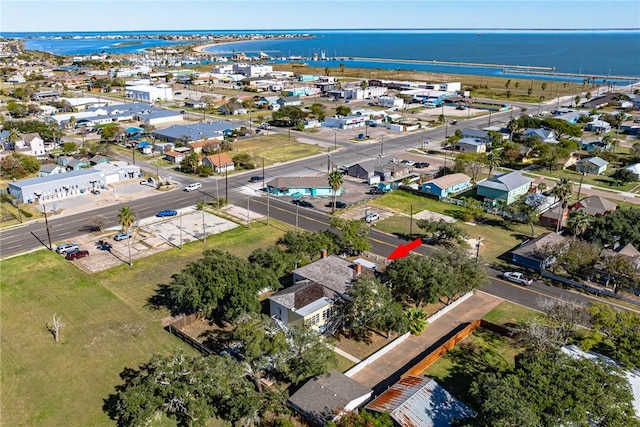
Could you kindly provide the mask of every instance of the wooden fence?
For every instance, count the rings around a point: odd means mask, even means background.
[[[478,319],[469,324],[417,363],[402,374],[403,379],[407,375],[417,376],[421,375],[423,371],[457,345],[461,341],[467,337],[477,329],[481,327],[503,336],[512,337],[514,336],[514,332],[509,329],[499,325],[488,322],[482,319]]]
[[[184,342],[188,344],[205,356],[208,356],[215,353],[212,350],[188,335],[180,329],[192,324],[201,318],[196,314],[192,314],[187,316],[183,315],[179,316],[175,321],[164,328],[165,330],[181,339]]]

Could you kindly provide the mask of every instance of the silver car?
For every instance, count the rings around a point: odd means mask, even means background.
[[[77,250],[79,250],[79,245],[76,243],[63,243],[65,244],[61,244],[56,247],[56,252],[60,254],[65,254],[72,251]]]

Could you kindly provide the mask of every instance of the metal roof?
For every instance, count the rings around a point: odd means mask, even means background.
[[[473,417],[477,414],[450,394],[434,380],[427,377],[421,377],[409,375],[403,378],[366,406],[365,408],[372,411],[389,413],[394,420],[402,427],[441,427],[450,426],[453,421],[465,418]]]
[[[490,188],[498,190],[507,191],[511,191],[531,183],[535,179],[525,177],[515,170],[514,172],[506,173],[478,183],[478,187],[483,187]]]
[[[32,178],[9,183],[9,186],[16,188],[23,188],[27,186],[41,184],[74,178],[83,176],[98,175],[98,176],[102,175],[102,172],[93,168],[84,169],[76,170],[64,173],[50,175],[42,177]]]

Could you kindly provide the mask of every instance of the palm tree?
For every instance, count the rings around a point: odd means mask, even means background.
[[[333,196],[332,213],[335,213],[336,205],[336,201],[337,191],[342,187],[343,183],[343,177],[342,173],[337,170],[333,170],[328,176],[328,181],[331,188],[333,192]]]
[[[586,231],[589,226],[591,222],[591,218],[588,214],[583,211],[579,210],[574,210],[570,212],[567,222],[567,226],[571,231],[574,237],[578,237]]]
[[[408,309],[405,313],[408,321],[408,329],[412,335],[420,335],[425,329],[427,325],[427,317],[423,310],[417,307],[413,307]]]
[[[118,214],[118,220],[120,225],[125,232],[129,232],[130,227],[132,226],[135,221],[135,214],[132,209],[128,206],[124,206]],[[126,239],[128,243],[129,259],[129,265],[131,266],[133,265],[131,255],[131,250],[130,246],[131,238]]]
[[[22,138],[16,129],[11,129],[6,139],[11,145],[12,150],[15,151],[16,149],[16,143],[22,139]]]
[[[498,150],[492,150],[487,154],[485,163],[486,165],[489,169],[489,174],[488,178],[490,179],[492,174],[493,169],[499,167],[502,161],[501,154]]]
[[[559,181],[551,191],[551,195],[555,196],[559,202],[559,208],[558,221],[556,229],[558,233],[562,225],[562,219],[564,212],[572,195],[572,185],[568,178],[561,178]]]

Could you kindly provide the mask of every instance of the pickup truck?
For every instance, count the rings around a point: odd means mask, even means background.
[[[504,278],[509,281],[526,286],[532,284],[533,280],[522,273],[518,272],[506,272],[502,274]]]

